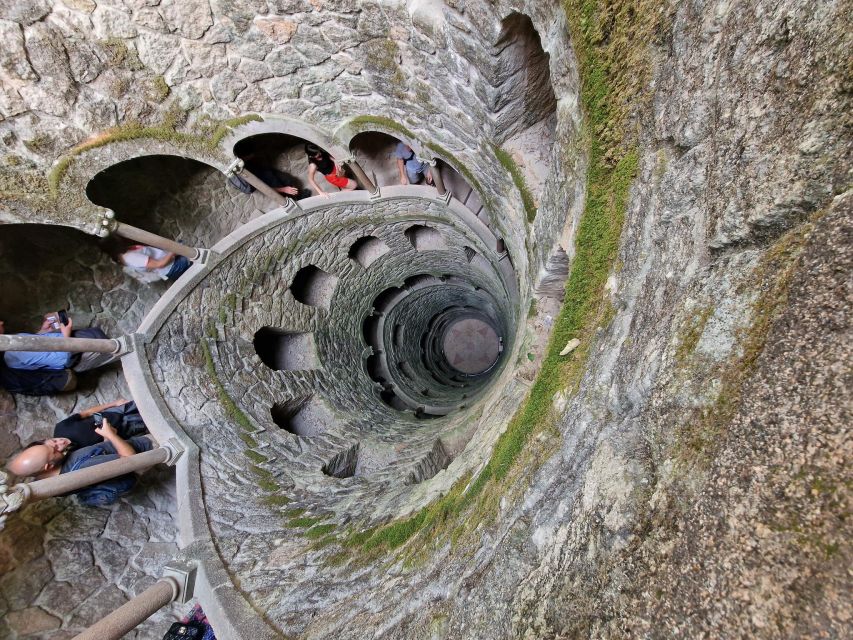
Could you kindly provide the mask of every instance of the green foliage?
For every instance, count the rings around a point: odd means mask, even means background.
[[[372,126],[377,126],[384,129],[392,130],[405,136],[411,141],[416,140],[417,136],[410,130],[403,125],[389,118],[381,116],[363,115],[349,119],[348,123],[356,128],[360,128],[365,125]]]
[[[256,431],[248,417],[239,408],[227,392],[221,382],[218,376],[209,346],[205,341],[200,341],[201,346],[204,358],[206,370],[214,386],[219,401],[229,418],[245,431],[252,434]]]
[[[308,539],[316,540],[325,536],[335,529],[337,525],[331,524],[325,524],[323,525],[318,525],[311,528],[303,534]]]
[[[520,193],[528,222],[532,223],[536,218],[537,208],[532,194],[520,168],[512,157],[510,153],[498,146],[493,144],[492,146],[496,156],[500,163],[511,175],[513,182]]]
[[[162,103],[169,95],[171,91],[169,86],[162,75],[156,75],[151,82],[150,95],[151,100],[158,103]]]
[[[308,516],[302,517],[292,518],[288,521],[288,525],[295,528],[306,528],[311,527],[317,523],[322,522],[323,518],[314,517]]]
[[[284,506],[293,501],[287,495],[280,494],[270,495],[266,496],[261,500],[267,505],[273,507],[277,507]]]
[[[248,450],[244,450],[244,455],[245,455],[252,460],[257,463],[263,463],[268,461],[267,457],[254,451],[250,449],[246,449]]]

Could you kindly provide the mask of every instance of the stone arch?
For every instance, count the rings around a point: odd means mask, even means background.
[[[376,260],[391,250],[382,240],[375,236],[370,235],[368,236],[363,236],[353,243],[348,253],[348,257],[356,262],[366,269]]]
[[[281,329],[269,327],[263,327],[255,333],[253,343],[256,353],[266,366],[277,371],[286,370],[295,371],[319,368],[319,362],[313,333],[301,332],[289,332]]]
[[[443,250],[447,248],[447,244],[439,231],[426,225],[411,225],[404,233],[411,244],[417,251],[438,250]]]
[[[290,286],[290,290],[294,298],[299,302],[306,305],[318,307],[328,310],[339,279],[336,275],[324,271],[314,265],[307,265],[296,273]]]
[[[512,163],[518,167],[519,176],[513,175],[513,181],[523,180],[524,184],[515,186],[528,189],[535,200],[540,198],[551,169],[551,151],[556,137],[557,101],[551,79],[549,54],[544,51],[540,36],[529,16],[513,11],[502,20],[500,32],[494,46],[497,51],[495,82],[496,91],[492,107],[495,137],[500,148],[500,160],[510,171]]]
[[[197,246],[210,246],[246,219],[255,208],[251,201],[218,197],[225,183],[225,177],[217,168],[197,160],[177,155],[163,154],[150,154],[137,156],[109,166],[93,176],[86,186],[86,194],[91,202],[115,211],[117,219],[134,226]]]
[[[301,189],[308,189],[307,179],[308,163],[304,148],[306,143],[316,143],[311,139],[280,132],[260,133],[242,138],[234,144],[232,152],[235,156],[244,161],[245,167],[257,177],[273,187],[276,179],[293,185]]]
[[[274,423],[282,429],[292,434],[303,437],[309,437],[325,432],[334,421],[330,411],[319,399],[312,395],[305,395],[275,404],[269,409]]]
[[[377,186],[391,186],[400,184],[396,159],[393,154],[399,142],[411,147],[417,156],[421,157],[417,142],[404,136],[394,135],[379,130],[364,130],[354,135],[349,142],[350,151],[368,175],[372,176]]]
[[[121,267],[110,260],[100,248],[100,240],[73,227],[58,225],[28,224],[7,224],[0,226],[0,277],[3,281],[1,318],[9,332],[30,331],[38,328],[45,312],[66,308],[77,326],[84,327],[92,322],[111,334],[132,332],[163,289],[141,284],[123,273]]]

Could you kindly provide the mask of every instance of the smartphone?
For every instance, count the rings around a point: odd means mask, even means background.
[[[103,416],[100,412],[92,414],[92,416],[95,427],[99,427],[102,426],[103,422]]]
[[[67,325],[68,323],[68,318],[67,311],[64,309],[60,309],[58,312],[59,322],[63,325]]]

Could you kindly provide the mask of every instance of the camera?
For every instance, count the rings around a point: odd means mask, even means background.
[[[50,321],[52,329],[58,330],[64,325],[68,325],[68,317],[66,309],[61,309],[54,314],[47,316],[48,321]]]

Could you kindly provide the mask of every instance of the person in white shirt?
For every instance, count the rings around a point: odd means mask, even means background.
[[[144,245],[133,245],[117,255],[118,261],[136,272],[150,276],[143,280],[152,281],[156,279],[174,281],[191,266],[191,262],[184,256],[180,256],[164,250]]]

